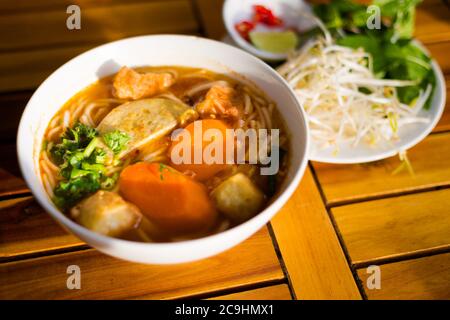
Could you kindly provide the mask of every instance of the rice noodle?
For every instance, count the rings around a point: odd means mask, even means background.
[[[166,152],[167,148],[167,146],[163,146],[151,152],[141,156],[140,159],[146,162],[155,162],[158,160],[156,159],[161,159],[161,155]]]
[[[244,113],[247,114],[247,115],[252,113],[253,111],[253,107],[250,96],[246,93],[244,97],[245,104]]]
[[[203,69],[201,70],[184,75],[180,76],[179,79],[197,78],[210,80],[211,81],[215,80],[214,79],[211,75],[208,74],[206,70]]]
[[[63,127],[65,128],[69,127],[70,121],[70,111],[68,110],[66,110],[64,114],[63,121]]]
[[[185,95],[191,97],[200,92],[212,88],[210,87],[216,86],[229,87],[230,85],[227,81],[221,80],[217,81],[216,81],[205,83],[204,83],[197,85],[185,92]]]
[[[165,94],[161,94],[156,97],[157,98],[165,98],[182,104],[186,104],[184,102],[177,97],[172,93],[163,93]]]
[[[48,180],[48,178],[46,174],[44,173],[42,176],[43,184],[46,191],[50,198],[53,198],[54,196],[53,189]]]
[[[255,103],[256,110],[259,120],[258,118],[259,122],[261,128],[266,128],[266,122],[262,112],[261,107],[259,103]]]
[[[43,160],[47,165],[50,171],[54,173],[58,173],[59,171],[59,167],[54,164],[49,158],[47,154],[47,152],[42,152],[42,156]]]
[[[54,140],[54,136],[61,131],[62,131],[62,127],[61,126],[57,126],[51,129],[47,132],[47,140],[52,141]]]
[[[266,129],[272,129],[272,123],[268,108],[264,107],[262,108],[261,109],[262,113],[265,120],[266,125]]]

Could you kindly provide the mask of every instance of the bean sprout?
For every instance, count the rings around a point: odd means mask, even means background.
[[[299,101],[307,114],[313,139],[323,148],[331,146],[338,147],[339,143],[347,142],[356,147],[361,141],[374,146],[387,141],[394,141],[398,139],[398,133],[403,126],[414,123],[426,123],[430,119],[418,115],[431,93],[431,86],[427,87],[411,105],[407,105],[400,102],[397,96],[396,87],[415,85],[414,81],[377,79],[372,71],[371,55],[363,51],[336,45],[326,31],[324,37],[320,37],[305,44],[302,49],[289,58],[287,62],[278,68],[278,72],[284,77],[294,90]]]

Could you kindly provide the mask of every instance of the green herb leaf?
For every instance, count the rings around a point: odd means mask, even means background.
[[[120,130],[116,130],[111,132],[104,135],[103,138],[105,142],[106,145],[116,154],[120,152],[124,149],[130,138],[128,134],[118,131]]]
[[[373,71],[376,77],[390,79],[412,80],[416,81],[418,85],[397,88],[397,95],[402,103],[409,104],[417,98],[430,84],[434,90],[436,80],[431,65],[430,58],[419,48],[411,42],[414,29],[415,6],[423,0],[375,0],[371,3],[379,7],[382,19],[380,29],[369,29],[366,24],[369,16],[367,12],[368,6],[355,3],[349,0],[333,0],[329,5],[314,5],[314,11],[335,37],[338,44],[353,48],[362,48],[371,55],[373,64]],[[429,107],[431,100],[431,96],[425,104],[425,108]]]
[[[373,70],[374,74],[380,77],[384,77],[384,69],[386,64],[386,60],[384,55],[383,50],[380,39],[367,35],[350,35],[345,37],[337,39],[337,44],[344,46],[350,47],[355,49],[362,48],[366,52],[371,54],[373,65]]]
[[[78,123],[74,127],[67,130],[62,137],[61,142],[53,146],[50,152],[56,163],[59,164],[59,174],[62,179],[54,189],[54,200],[56,205],[63,209],[69,208],[85,197],[101,188],[110,189],[115,185],[118,176],[110,177],[106,177],[106,168],[104,165],[107,155],[106,151],[102,149],[102,144],[99,139],[97,129]]]

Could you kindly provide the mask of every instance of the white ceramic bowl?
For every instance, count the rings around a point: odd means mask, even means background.
[[[257,48],[241,37],[235,28],[236,24],[244,20],[252,21],[253,11],[253,5],[262,5],[272,10],[274,14],[283,19],[286,25],[290,26],[294,26],[299,30],[307,30],[315,25],[312,21],[301,16],[300,12],[311,13],[312,11],[310,6],[302,0],[226,0],[223,7],[223,20],[228,33],[233,41],[242,48],[260,58],[267,61],[277,61],[287,59],[287,54],[280,54],[264,51]]]
[[[134,262],[158,264],[171,264],[197,260],[217,254],[234,246],[247,238],[264,226],[281,208],[296,188],[304,172],[307,163],[308,133],[305,115],[294,94],[287,84],[275,71],[258,59],[237,48],[218,42],[197,37],[172,35],[156,35],[131,38],[110,43],[91,50],[73,59],[61,67],[42,83],[30,100],[24,112],[20,123],[17,140],[19,162],[24,178],[36,198],[43,207],[58,223],[90,245],[109,255]],[[44,132],[50,120],[63,104],[75,94],[99,78],[116,73],[122,65],[135,67],[149,65],[175,65],[206,68],[215,72],[239,75],[255,84],[276,102],[291,134],[290,161],[287,178],[276,198],[266,209],[250,220],[236,227],[218,234],[194,240],[172,243],[140,243],[107,237],[93,232],[72,221],[56,208],[44,190],[39,171],[38,158],[42,145]]]

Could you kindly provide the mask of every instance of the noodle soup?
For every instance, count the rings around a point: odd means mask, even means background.
[[[166,242],[197,238],[223,231],[250,219],[267,206],[284,178],[289,157],[289,137],[275,104],[253,85],[208,70],[174,66],[161,67],[123,68],[115,75],[101,79],[83,90],[70,99],[51,120],[45,133],[40,159],[41,176],[46,191],[57,207],[76,222],[93,231],[112,237],[145,242]],[[226,134],[240,129],[244,132],[266,133],[264,140],[257,134],[246,136],[241,140]],[[278,163],[276,173],[268,175],[261,173],[274,162],[270,156],[276,154]],[[205,155],[213,143],[217,148],[211,153],[216,161],[208,161]],[[263,161],[259,151],[261,146],[265,146],[270,161]],[[218,154],[218,150],[226,150],[231,145],[231,154]],[[203,134],[196,138],[196,128],[202,128]],[[179,138],[185,133],[194,138],[189,140]],[[256,149],[259,155],[251,156]],[[178,162],[177,155],[185,160]],[[242,159],[236,161],[240,153]]]

